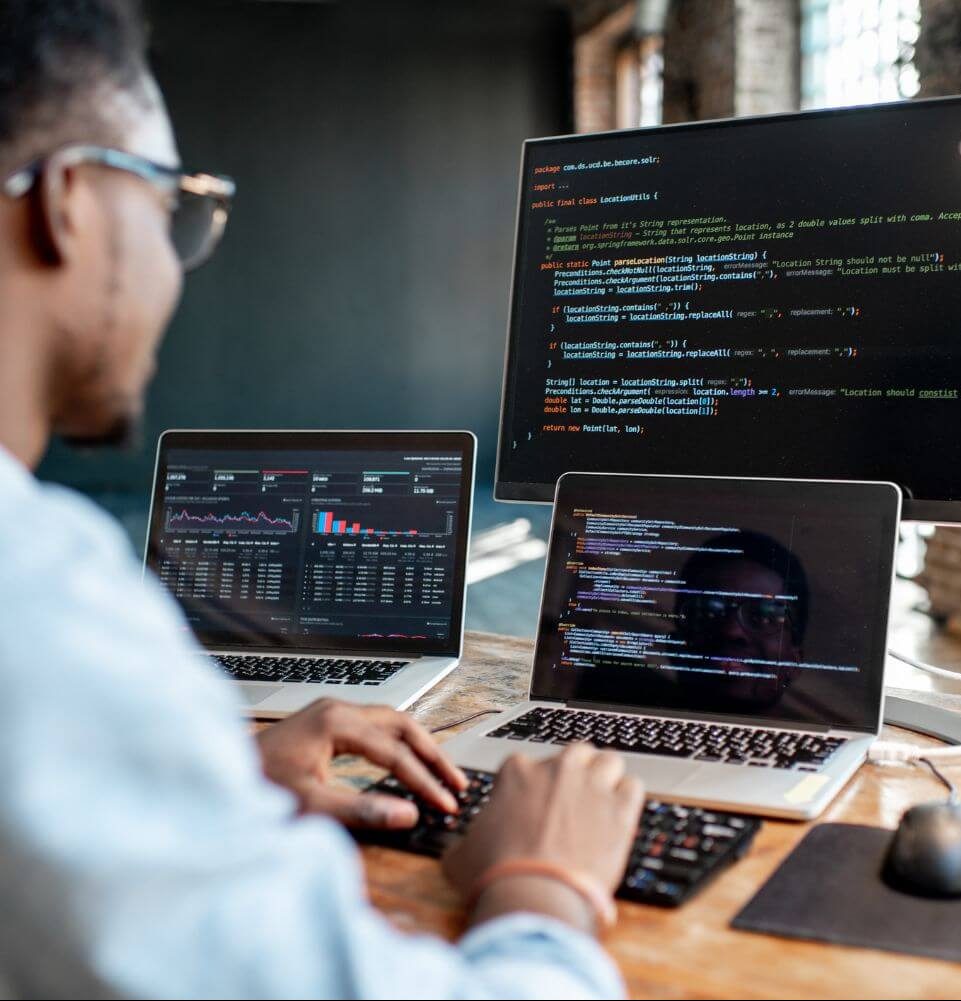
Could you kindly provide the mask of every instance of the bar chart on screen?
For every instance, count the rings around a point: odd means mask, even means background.
[[[453,518],[451,512],[441,512],[442,522],[433,532],[421,529],[394,529],[372,528],[341,513],[329,511],[319,511],[312,514],[311,525],[315,536],[351,536],[366,539],[389,539],[437,536],[449,536],[453,529]]]
[[[313,519],[313,526],[315,534],[330,535],[348,535],[381,538],[403,536],[411,537],[422,534],[417,528],[399,529],[386,529],[366,527],[360,522],[351,520],[345,517],[337,517],[333,511],[317,511]]]

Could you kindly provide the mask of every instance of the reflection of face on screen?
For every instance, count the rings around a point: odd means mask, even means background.
[[[701,687],[701,695],[734,708],[765,708],[777,703],[798,671],[808,611],[808,589],[805,573],[798,559],[774,539],[759,533],[741,532],[708,540],[684,565],[679,575],[684,587],[676,596],[677,635],[689,653],[705,657],[721,674],[711,675],[711,684]],[[741,549],[741,554],[730,553],[730,549]],[[757,662],[768,662],[762,669]]]

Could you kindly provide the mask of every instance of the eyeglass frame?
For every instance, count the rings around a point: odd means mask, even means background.
[[[733,613],[740,626],[754,635],[774,635],[786,624],[793,637],[797,628],[790,604],[782,599],[771,598],[747,597],[736,598],[729,596],[707,595],[693,595],[682,601],[677,613],[687,621],[693,621],[695,617],[684,612],[685,606],[694,604],[705,599],[723,603],[725,610],[724,618],[716,617],[712,621],[722,622]],[[756,628],[744,619],[744,607],[752,602],[759,603],[764,601],[779,604],[784,610],[782,622],[768,632]],[[703,621],[706,617],[701,617]]]
[[[41,175],[45,166],[52,158],[58,157],[67,167],[87,163],[124,171],[138,177],[160,189],[166,181],[170,192],[182,192],[200,197],[212,198],[216,204],[211,217],[211,229],[202,254],[180,262],[185,272],[193,270],[209,260],[222,239],[237,186],[231,177],[202,173],[185,173],[180,170],[129,152],[90,144],[70,144],[14,170],[3,179],[0,189],[6,196],[15,199],[22,197],[32,189]]]

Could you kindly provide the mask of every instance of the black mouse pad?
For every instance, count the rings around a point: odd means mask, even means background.
[[[891,951],[961,962],[961,898],[948,900],[914,897],[889,887],[881,878],[881,870],[892,835],[890,830],[850,824],[822,824],[813,828],[731,923],[735,929]]]

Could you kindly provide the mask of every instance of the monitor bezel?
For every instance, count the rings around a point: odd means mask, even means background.
[[[461,487],[455,535],[459,541],[454,564],[449,635],[447,641],[404,641],[336,636],[328,641],[314,636],[289,639],[304,641],[272,643],[232,642],[193,633],[203,649],[237,653],[254,652],[311,655],[378,653],[409,657],[435,656],[460,657],[463,651],[467,563],[472,520],[477,438],[471,431],[398,430],[284,430],[169,429],[163,432],[158,439],[144,556],[144,572],[154,569],[163,499],[162,458],[170,449],[185,448],[281,449],[316,450],[356,447],[363,451],[403,449],[458,451],[463,457]]]
[[[530,138],[522,143],[518,175],[512,273],[509,299],[507,337],[505,346],[493,493],[494,499],[501,502],[550,504],[554,501],[556,483],[506,480],[502,476],[502,462],[509,448],[509,432],[506,419],[508,388],[518,326],[521,235],[523,221],[524,181],[530,150],[544,144],[560,142],[577,143],[599,139],[666,134],[679,130],[687,132],[720,127],[731,128],[760,122],[804,120],[847,116],[865,112],[893,112],[907,108],[944,105],[961,107],[961,94],[906,101],[897,101],[732,118],[710,119],[630,129]],[[961,497],[957,500],[915,498],[909,485],[898,484],[903,496],[901,514],[902,521],[927,522],[944,525],[961,525]],[[647,469],[637,475],[649,474]]]

